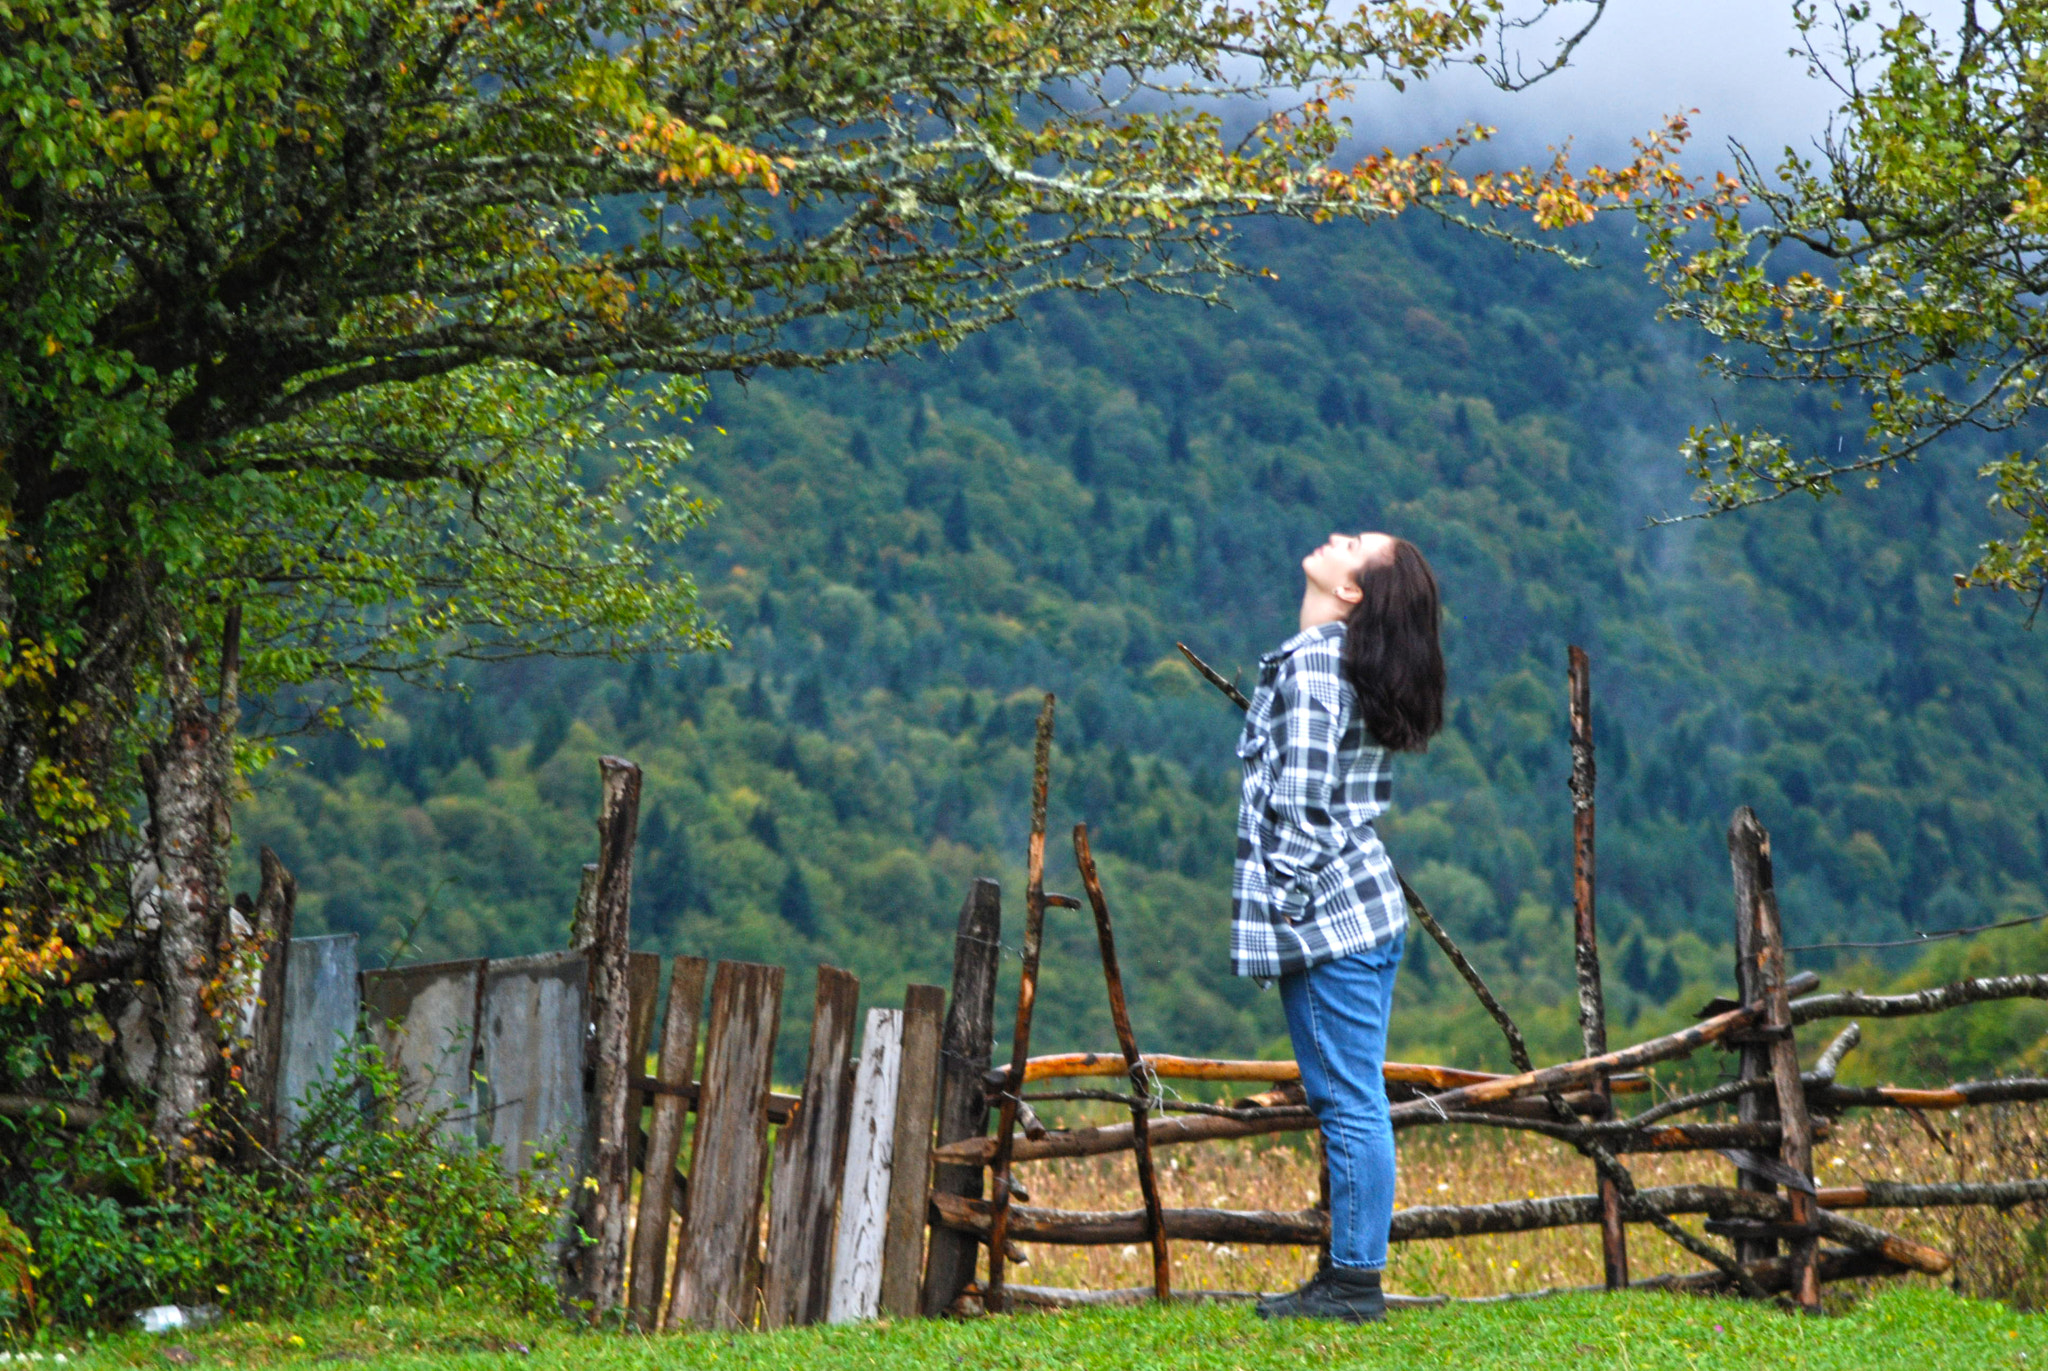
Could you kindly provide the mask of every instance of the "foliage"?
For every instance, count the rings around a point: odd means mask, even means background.
[[[1312,1363],[1368,1369],[1449,1365],[1491,1371],[1555,1364],[1681,1371],[1697,1366],[1798,1366],[1815,1371],[1856,1371],[1898,1363],[1902,1347],[1926,1371],[1963,1371],[2028,1366],[2048,1351],[2043,1320],[1937,1290],[1882,1289],[1852,1304],[1839,1319],[1796,1319],[1750,1301],[1677,1299],[1651,1292],[1398,1311],[1387,1323],[1363,1329],[1316,1322],[1265,1323],[1243,1305],[1148,1307],[962,1321],[909,1320],[791,1329],[756,1336],[591,1334],[475,1311],[378,1310],[369,1314],[230,1326],[178,1342],[198,1358],[241,1365],[312,1366],[322,1357],[356,1356],[397,1371],[440,1371],[499,1364],[585,1371],[645,1371],[683,1359],[738,1371],[790,1371],[823,1364],[856,1364],[884,1371],[944,1371],[952,1366],[1001,1364],[1025,1358],[1118,1371],[1189,1371],[1214,1365],[1220,1348],[1247,1371],[1277,1371]],[[152,1366],[166,1344],[131,1334],[73,1354],[80,1371]]]
[[[1367,5],[1348,16],[1296,1],[1248,9],[1193,0],[1099,0],[1038,9],[919,1],[850,7],[622,0],[364,0],[115,5],[102,0],[25,0],[0,10],[0,221],[0,453],[0,663],[31,667],[0,687],[0,845],[17,855],[0,932],[0,1002],[33,999],[118,917],[135,760],[201,701],[189,687],[243,652],[246,687],[323,725],[382,685],[465,657],[690,650],[715,645],[687,578],[664,574],[652,556],[705,513],[676,480],[682,442],[639,429],[694,402],[702,372],[831,363],[960,338],[1046,290],[1169,289],[1235,270],[1222,233],[1230,215],[1378,216],[1416,205],[1523,210],[1542,226],[1579,222],[1598,205],[1688,192],[1669,161],[1676,125],[1625,168],[1460,175],[1449,159],[1478,129],[1421,152],[1333,163],[1344,126],[1330,106],[1356,78],[1418,78],[1468,56],[1510,16],[1500,0]],[[1230,132],[1217,107],[1288,91],[1295,102]],[[53,788],[88,802],[84,842],[40,801]]]
[[[350,1049],[333,1079],[315,1087],[285,1147],[253,1166],[207,1165],[173,1185],[137,1115],[124,1108],[76,1136],[45,1121],[2,1121],[12,1161],[1,1179],[7,1206],[34,1237],[34,1276],[42,1317],[59,1324],[106,1325],[125,1320],[136,1308],[163,1303],[218,1304],[243,1317],[378,1300],[424,1303],[466,1294],[530,1312],[553,1307],[547,1250],[564,1197],[531,1172],[508,1176],[496,1151],[459,1140],[459,1125],[446,1110],[414,1110],[401,1093],[401,1077],[368,1045]]]
[[[1718,400],[1798,433],[1823,433],[1829,416],[1773,392],[1719,396],[1651,331],[1656,298],[1629,266],[1622,234],[1574,241],[1609,265],[1577,273],[1420,222],[1256,233],[1249,244],[1275,271],[1226,314],[1167,300],[1124,306],[1055,300],[948,356],[713,388],[697,475],[722,512],[685,553],[734,652],[668,666],[532,663],[474,680],[472,699],[402,692],[376,726],[383,749],[321,739],[260,782],[244,824],[299,874],[303,932],[357,932],[374,967],[422,910],[412,958],[508,954],[560,946],[591,837],[599,752],[628,754],[647,769],[633,914],[638,946],[790,965],[781,1078],[801,1075],[813,961],[856,969],[874,1003],[898,1002],[906,980],[944,983],[966,882],[1002,878],[1014,946],[1036,692],[1060,694],[1052,828],[1089,821],[1118,924],[1140,1042],[1229,1056],[1286,1049],[1276,1004],[1226,971],[1227,890],[1235,800],[1232,711],[1179,661],[1175,640],[1236,673],[1293,631],[1300,551],[1338,526],[1385,526],[1417,539],[1444,578],[1450,726],[1427,755],[1401,761],[1383,831],[1396,858],[1553,1057],[1579,1041],[1571,998],[1564,645],[1592,653],[1599,752],[1600,914],[1615,1031],[1650,1032],[1732,986],[1725,824],[1736,803],[1754,804],[1771,830],[1790,941],[1875,940],[2048,910],[2041,888],[2048,716],[2039,706],[2043,642],[1992,600],[1950,603],[1948,575],[1990,526],[1966,479],[1974,453],[1947,454],[1869,499],[1671,529],[1644,526],[1684,490],[1658,458],[1700,406]],[[1497,1032],[1418,936],[1394,1022],[1402,1055],[1504,1065]],[[1091,926],[1053,911],[1036,1040],[1048,1049],[1109,1046]],[[1883,987],[1911,950],[1800,954],[1835,986]],[[1975,944],[2007,970],[2039,964],[2008,932]],[[779,911],[798,870],[816,930],[795,929]],[[1051,889],[1078,891],[1063,839],[1052,844]],[[967,551],[944,537],[956,493],[970,516]],[[1627,979],[1625,948],[1639,938],[1647,978]]]
[[[1740,156],[1742,187],[1760,214],[1726,201],[1704,211],[1712,232],[1704,243],[1687,232],[1693,220],[1653,216],[1652,263],[1678,317],[1704,326],[1722,349],[1709,362],[1726,375],[1825,386],[1862,411],[1821,441],[1726,421],[1694,429],[1685,449],[1708,510],[1720,512],[1798,493],[1825,496],[1851,475],[1872,484],[1956,430],[1995,434],[2002,448],[1980,468],[2005,519],[1955,584],[2011,588],[2038,605],[2048,584],[2048,469],[2026,439],[2028,418],[2048,399],[2048,316],[2041,307],[2039,261],[2048,240],[2048,170],[2039,129],[2048,89],[2048,7],[2034,0],[1966,4],[1952,35],[1919,9],[1876,5],[1794,0],[1811,63],[1841,90],[1844,102],[1816,158],[1787,150],[1772,176],[1748,153]]]

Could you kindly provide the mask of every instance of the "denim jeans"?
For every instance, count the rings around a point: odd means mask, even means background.
[[[1405,941],[1405,929],[1389,941],[1359,953],[1280,977],[1281,996],[1308,1103],[1320,1124],[1329,1170],[1331,1234],[1330,1262],[1336,1266],[1379,1270],[1385,1266],[1396,1179],[1396,1158],[1383,1074],[1392,993]]]

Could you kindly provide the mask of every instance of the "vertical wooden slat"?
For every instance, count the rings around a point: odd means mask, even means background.
[[[917,1314],[923,1263],[933,1127],[937,1102],[944,991],[936,986],[911,984],[905,998],[901,1073],[895,1112],[892,1175],[883,1253],[879,1309],[884,1316],[909,1317]]]
[[[991,1063],[995,994],[1000,951],[1000,886],[992,880],[977,879],[965,897],[957,925],[950,1004],[942,1037],[937,1139],[940,1146],[986,1133],[988,1109],[982,1075]],[[935,1318],[947,1312],[973,1278],[980,1245],[974,1236],[941,1226],[930,1229],[922,1299],[924,1315]],[[933,1191],[979,1200],[984,1192],[981,1166],[941,1165],[934,1169]]]
[[[678,1256],[668,1325],[734,1330],[752,1326],[756,1292],[746,1284],[747,1269],[757,1253],[768,1122],[766,1114],[784,973],[782,967],[728,961],[719,963],[714,978],[689,1182],[689,1216]]]
[[[768,1328],[812,1324],[824,1318],[829,1294],[835,1207],[840,1189],[843,1141],[852,1092],[846,1066],[852,1050],[857,1023],[859,980],[850,972],[822,964],[818,969],[808,1064],[797,1117],[785,1127],[776,1152],[763,1287],[763,1323]]]
[[[871,1318],[877,1313],[881,1283],[882,1244],[885,1235],[893,1156],[895,1107],[902,1059],[903,1010],[875,1008],[867,1016],[857,1075],[839,1219],[837,1227],[827,1320],[835,1324]]]
[[[637,832],[641,768],[622,757],[606,756],[599,759],[602,787],[599,866],[590,957],[596,1074],[591,1105],[594,1148],[589,1214],[585,1229],[591,1246],[582,1255],[583,1296],[593,1321],[619,1305],[625,1298],[626,1215],[630,1191],[629,1081],[645,1068],[632,1057],[629,941],[633,843]]]
[[[627,980],[629,1005],[628,1022],[627,1078],[629,1083],[626,1112],[629,1171],[643,1169],[646,1140],[644,1115],[648,1102],[645,1092],[630,1088],[631,1081],[648,1072],[647,1060],[650,1049],[661,976],[661,957],[655,953],[636,952],[629,954]]]
[[[1812,1181],[1812,1131],[1791,1023],[1780,918],[1775,896],[1769,837],[1746,806],[1737,811],[1737,824],[1745,830],[1744,843],[1756,851],[1755,953],[1765,1006],[1764,1024],[1781,1128],[1780,1160],[1808,1183],[1803,1189],[1787,1184],[1791,1223],[1808,1231],[1788,1242],[1791,1271],[1790,1294],[1805,1311],[1819,1308],[1815,1203]]]
[[[1748,806],[1742,806],[1732,816],[1728,834],[1735,911],[1734,926],[1736,950],[1736,997],[1744,1004],[1756,1003],[1765,994],[1757,957],[1755,909],[1759,900],[1761,851],[1756,840],[1760,828]],[[1768,1045],[1753,1037],[1739,1046],[1739,1080],[1759,1080],[1770,1074]],[[1775,1098],[1753,1092],[1742,1095],[1737,1102],[1738,1121],[1748,1125],[1776,1120],[1777,1112]],[[1775,1238],[1738,1238],[1734,1244],[1738,1260],[1746,1263],[1774,1258],[1779,1248]],[[1764,1175],[1737,1168],[1738,1189],[1775,1196],[1778,1186]]]
[[[634,1323],[650,1330],[658,1320],[665,1279],[669,1229],[675,1190],[675,1165],[690,1104],[684,1096],[664,1093],[654,1096],[644,1155],[642,1188],[636,1218],[629,1306]],[[681,956],[674,958],[659,1060],[654,1078],[663,1085],[689,1085],[694,1078],[699,1024],[708,969],[706,959]]]
[[[1582,649],[1575,645],[1568,647],[1568,670],[1575,911],[1575,955],[1580,1019],[1585,1056],[1592,1057],[1607,1053],[1607,1036],[1597,936],[1595,841],[1595,802],[1596,768],[1592,726],[1589,658]],[[1611,1177],[1601,1174],[1596,1177],[1601,1206],[1601,1230],[1605,1283],[1608,1290],[1626,1289],[1629,1283],[1625,1225],[1619,1188]],[[1608,1083],[1603,1076],[1591,1083],[1591,1094],[1603,1101],[1609,1097]]]

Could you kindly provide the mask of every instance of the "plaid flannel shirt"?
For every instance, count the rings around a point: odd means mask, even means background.
[[[1342,671],[1343,624],[1331,623],[1304,630],[1261,660],[1261,677],[1237,748],[1244,770],[1233,880],[1232,972],[1267,980],[1384,944],[1406,927],[1407,911],[1390,858],[1372,825],[1391,797],[1392,758],[1369,735],[1357,710],[1355,691]]]

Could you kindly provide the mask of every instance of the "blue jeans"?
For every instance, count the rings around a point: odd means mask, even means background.
[[[1308,1102],[1321,1127],[1329,1173],[1332,1265],[1380,1271],[1385,1266],[1395,1188],[1396,1158],[1383,1074],[1392,993],[1405,941],[1405,929],[1388,942],[1344,958],[1280,977],[1281,997]]]

